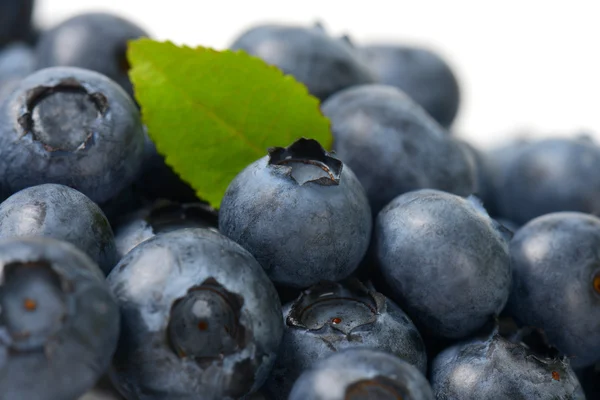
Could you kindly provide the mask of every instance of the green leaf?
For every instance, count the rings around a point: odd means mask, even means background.
[[[146,38],[130,42],[128,56],[131,65],[130,76],[135,88],[135,96],[141,106],[143,119],[152,140],[169,165],[196,190],[198,196],[218,208],[227,187],[232,179],[249,164],[266,155],[269,147],[285,147],[301,137],[315,139],[328,150],[332,144],[329,120],[321,114],[318,99],[308,94],[306,87],[281,71],[243,52],[219,51],[207,48],[179,47],[170,42],[157,42]]]

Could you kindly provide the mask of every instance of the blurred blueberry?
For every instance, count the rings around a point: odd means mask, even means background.
[[[322,26],[306,27],[273,24],[256,26],[242,33],[229,48],[233,50],[242,50],[263,60],[268,64],[276,66],[286,74],[292,75],[297,80],[307,86],[309,92],[321,100],[325,100],[334,93],[350,86],[374,82],[374,78],[368,69],[360,60],[354,50],[345,43],[328,35]]]
[[[524,224],[536,217],[553,212],[568,211],[575,211],[587,213],[600,213],[600,176],[596,173],[600,163],[600,147],[586,139],[557,138],[540,140],[529,144],[514,154],[512,162],[508,166],[504,175],[499,182],[498,197],[500,215],[519,224]]]
[[[440,124],[445,127],[450,127],[459,110],[460,98],[460,91],[456,76],[446,61],[437,53],[429,49],[404,45],[382,44],[373,44],[359,48],[361,57],[368,66],[376,78],[378,83],[397,87],[409,96]]]
[[[35,3],[35,0],[0,0],[0,48],[8,43],[27,40],[31,37],[32,32],[32,28],[31,24],[33,11]]]
[[[367,192],[374,215],[395,197],[409,191],[426,188],[438,189],[466,196],[472,194],[476,188],[476,172],[472,154],[460,143],[450,138],[442,127],[438,124],[419,106],[397,88],[384,85],[364,85],[344,90],[333,96],[322,105],[322,111],[331,121],[334,140],[333,148],[337,157],[352,169]]]
[[[39,69],[58,66],[66,66],[77,67],[98,72],[117,82],[133,97],[133,88],[128,75],[130,67],[127,58],[127,49],[128,41],[149,36],[144,30],[130,21],[113,14],[92,12],[79,14],[66,20],[54,27],[42,33],[38,41],[36,50],[37,58],[37,65]]]

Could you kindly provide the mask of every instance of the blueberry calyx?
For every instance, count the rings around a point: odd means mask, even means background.
[[[199,362],[215,360],[236,352],[245,347],[246,329],[240,322],[240,315],[244,298],[228,291],[213,278],[209,278],[200,285],[189,289],[187,294],[174,302],[171,309],[168,331],[169,341],[174,352],[181,358],[192,358]]]
[[[57,273],[47,261],[34,261],[32,262],[17,262],[5,265],[2,277],[3,283],[0,293],[0,340],[9,348],[15,352],[45,351],[48,344],[59,332],[64,326],[72,312],[69,294],[72,290],[70,284]]]
[[[516,359],[522,359],[533,362],[543,367],[548,370],[553,370],[553,376],[556,370],[564,370],[568,368],[570,362],[568,357],[560,354],[558,350],[548,344],[543,332],[536,328],[523,328],[521,334],[521,339],[517,344],[515,341],[506,339],[496,332],[491,335],[490,353],[495,346],[501,348],[501,343],[505,346],[508,352]]]
[[[272,165],[287,168],[287,172],[298,184],[302,185],[308,182],[313,182],[325,186],[339,185],[343,164],[341,161],[335,158],[320,145],[316,140],[301,138],[286,148],[278,147],[268,149],[269,157],[269,165]]]
[[[61,151],[71,152],[86,149],[93,141],[93,136],[99,125],[99,119],[108,112],[108,99],[101,93],[88,91],[78,80],[71,78],[60,80],[55,86],[40,85],[30,90],[25,94],[25,104],[17,120],[22,131],[21,136],[31,134],[33,138],[44,146],[45,150],[50,152]]]
[[[364,286],[361,282],[355,279],[338,282],[321,282],[304,291],[293,304],[286,319],[286,324],[291,327],[312,330],[318,330],[328,327],[343,334],[348,335],[358,327],[374,323],[385,306],[385,297],[379,293],[371,291]]]
[[[348,387],[346,390],[344,398],[346,400],[366,400],[370,399],[391,400],[402,400],[406,398],[406,390],[398,385],[398,382],[395,382],[390,379],[383,376],[376,376],[370,379],[359,380]]]

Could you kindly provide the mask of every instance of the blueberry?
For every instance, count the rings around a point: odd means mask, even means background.
[[[351,348],[336,353],[316,363],[312,369],[304,372],[296,382],[288,400],[367,400],[371,399],[384,400],[407,399],[434,400],[431,386],[421,371],[412,365],[397,357],[387,353],[367,348]]]
[[[4,239],[0,241],[0,269],[3,273],[0,288],[0,392],[3,400],[37,399],[41,400],[74,399],[83,394],[92,387],[108,367],[117,344],[119,332],[119,310],[104,281],[101,270],[89,257],[70,244],[53,239],[38,237]]]
[[[119,84],[133,97],[133,88],[128,76],[130,67],[126,55],[128,41],[149,36],[143,29],[131,22],[116,15],[105,13],[84,13],[75,16],[42,33],[36,46],[37,64],[38,69],[59,66],[69,66],[92,70],[105,75]]]
[[[31,34],[31,23],[35,0],[0,0],[0,47],[10,42],[27,40]]]
[[[298,299],[284,306],[283,315],[286,322],[283,339],[274,369],[264,388],[266,393],[271,395],[273,400],[286,399],[296,379],[306,370],[310,368],[317,362],[343,349],[363,347],[387,352],[403,359],[424,373],[426,369],[426,356],[424,344],[419,333],[411,321],[401,309],[383,295],[368,289],[357,280],[351,279],[340,283],[322,282],[304,291]]]
[[[27,45],[23,43],[16,43],[3,48],[0,52],[0,93],[5,93],[5,86],[11,81],[22,78],[34,72],[35,68],[35,58],[34,51]]]
[[[432,365],[431,382],[437,400],[461,399],[494,400],[504,399],[517,400],[538,399],[542,400],[567,399],[572,400],[585,398],[578,380],[567,359],[551,358],[542,357],[520,344],[512,343],[496,334],[492,334],[488,339],[484,340],[478,338],[450,347],[436,357]]]
[[[160,233],[166,233],[177,229],[190,228],[218,228],[218,216],[217,211],[203,203],[187,203],[181,204],[168,201],[157,201],[151,206],[142,209],[131,215],[119,225],[115,229],[115,237],[119,258],[121,258],[133,248],[142,242]]]
[[[496,193],[493,184],[493,169],[492,162],[489,158],[487,153],[472,145],[465,141],[460,140],[459,143],[463,145],[467,152],[471,155],[474,166],[476,181],[475,189],[473,193],[481,200],[488,213],[492,214],[494,200]]]
[[[549,343],[571,358],[572,365],[577,368],[588,366],[600,360],[600,219],[583,213],[561,212],[536,218],[517,231],[510,245],[510,251],[513,268],[513,289],[506,309],[522,324],[542,329]]]
[[[600,146],[588,140],[579,138],[558,138],[537,141],[528,145],[519,152],[508,167],[505,175],[500,183],[499,198],[500,214],[518,224],[525,224],[530,220],[548,213],[564,211],[574,211],[594,214],[600,212],[600,178],[597,173],[597,167],[600,163]]]
[[[117,84],[96,72],[70,67],[56,67],[37,71],[21,81],[16,89],[0,105],[0,185],[9,195],[27,187],[45,183],[63,184],[75,188],[97,203],[104,203],[132,183],[139,173],[143,159],[144,133],[138,109],[130,98]]]
[[[252,55],[259,57],[267,63],[275,66],[307,86],[309,92],[321,100],[325,100],[335,92],[354,85],[374,82],[374,78],[368,69],[359,59],[355,51],[346,44],[328,35],[321,27],[307,27],[276,25],[261,25],[250,29],[239,36],[229,48],[233,50],[243,50]]]
[[[473,198],[466,199],[445,192],[424,189],[399,196],[379,213],[375,226],[374,243],[376,258],[382,273],[399,304],[415,321],[436,336],[457,339],[473,334],[504,308],[510,292],[511,272],[508,244],[509,234],[490,218],[481,205]]]
[[[246,250],[215,231],[201,228],[188,228],[158,235],[143,242],[126,255],[110,274],[107,280],[121,307],[122,319],[122,333],[111,371],[112,380],[127,399],[236,399],[256,390],[262,385],[271,370],[282,335],[281,307],[275,289],[262,268]]]
[[[450,127],[459,110],[460,98],[460,90],[456,76],[446,61],[437,53],[429,49],[411,46],[386,44],[372,44],[359,49],[361,56],[372,72],[379,83],[396,87],[408,95],[441,125],[445,127]]]
[[[66,186],[54,184],[43,184],[19,191],[0,204],[0,238],[9,237],[42,236],[65,241],[74,245],[84,252],[94,260],[107,275],[118,261],[116,247],[112,229],[107,219],[98,206],[83,194]]]
[[[371,213],[364,190],[351,170],[335,157],[327,152],[315,140],[301,139],[286,148],[271,148],[268,155],[258,160],[239,173],[226,190],[219,213],[219,228],[221,232],[241,245],[253,254],[275,283],[300,288],[305,288],[322,280],[336,281],[347,277],[356,269],[368,248],[372,227]]]
[[[438,189],[462,195],[471,195],[475,189],[476,181],[475,168],[471,155],[463,145],[448,137],[444,130],[416,104],[398,89],[383,85],[364,85],[344,90],[331,97],[322,106],[322,111],[331,121],[336,155],[353,170],[367,192],[373,213],[376,213],[395,197],[409,191],[426,188]]]
[[[577,375],[586,394],[586,398],[591,400],[600,398],[600,362],[592,366],[591,366],[582,370],[576,371]]]

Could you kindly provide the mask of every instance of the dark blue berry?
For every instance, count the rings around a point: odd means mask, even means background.
[[[305,288],[322,280],[336,281],[347,277],[356,269],[366,252],[370,240],[372,225],[371,212],[363,188],[351,170],[339,160],[327,152],[314,140],[300,139],[288,147],[270,149],[268,155],[253,163],[241,172],[229,185],[222,201],[219,213],[219,230],[251,252],[266,270],[270,278],[276,283],[298,288]]]
[[[337,157],[352,169],[365,189],[372,209],[375,214],[395,197],[409,191],[427,188],[438,189],[462,195],[472,195],[476,187],[475,165],[470,153],[462,144],[448,137],[444,129],[438,124],[419,106],[397,88],[383,85],[361,85],[341,91],[322,104],[322,111],[331,121],[334,140],[333,148]]]
[[[274,369],[265,386],[265,391],[272,396],[273,400],[286,399],[296,379],[306,370],[310,368],[317,362],[343,349],[361,347],[384,351],[400,357],[424,373],[426,369],[426,355],[423,340],[412,322],[402,310],[382,294],[370,290],[357,280],[348,280],[340,283],[324,282],[305,290],[298,299],[284,306],[283,313],[286,324],[282,343]]]
[[[116,15],[105,13],[83,13],[68,19],[43,33],[38,40],[36,51],[38,69],[59,66],[68,66],[88,69],[103,74],[118,83],[133,97],[133,88],[128,76],[128,72],[130,68],[126,54],[128,41],[148,36],[142,28],[131,22]]]
[[[238,399],[259,389],[267,377],[275,360],[283,332],[282,310],[275,289],[262,268],[248,252],[232,241],[213,230],[198,228],[188,228],[158,235],[143,242],[126,255],[107,278],[121,308],[122,318],[122,335],[111,370],[112,381],[127,398],[195,400],[200,398],[208,400]]]
[[[55,67],[37,71],[21,81],[14,91],[0,103],[0,185],[9,195],[27,187],[47,183],[59,183],[75,188],[97,203],[106,202],[132,183],[139,174],[143,160],[144,132],[140,118],[139,111],[129,96],[114,82],[104,76],[92,71],[68,67]]]
[[[41,400],[76,399],[92,387],[108,367],[117,344],[119,332],[119,309],[105,283],[103,273],[89,257],[70,244],[52,239],[39,237],[3,239],[0,243],[0,269],[2,276],[0,287],[0,372],[0,391],[3,400],[37,399]]]
[[[84,252],[94,260],[107,275],[118,261],[116,247],[112,229],[107,219],[99,207],[83,194],[66,186],[54,184],[45,184],[24,189],[16,193],[0,204],[0,238],[9,237],[43,236],[65,241],[74,245]]]
[[[355,85],[374,82],[374,78],[368,69],[360,60],[355,51],[345,43],[328,35],[321,27],[307,27],[276,25],[262,25],[253,28],[240,35],[231,46],[231,50],[243,50],[262,59],[268,64],[276,66],[286,74],[292,75],[297,80],[306,85],[310,93],[320,99],[324,100],[339,90]]]
[[[394,86],[400,89],[409,96],[440,124],[445,127],[450,127],[459,110],[460,98],[460,91],[456,76],[448,64],[440,55],[429,49],[403,45],[379,44],[372,44],[359,49],[362,59],[372,72],[379,83]]]
[[[374,245],[376,257],[383,276],[400,305],[420,325],[425,327],[432,335],[455,339],[466,337],[474,333],[502,311],[509,296],[511,281],[511,271],[508,244],[510,234],[489,217],[479,202],[473,198],[465,199],[455,195],[435,190],[420,190],[399,196],[380,212],[376,221]]]

